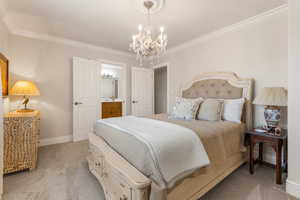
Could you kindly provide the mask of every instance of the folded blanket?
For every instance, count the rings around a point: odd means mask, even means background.
[[[152,172],[159,175],[159,180],[163,180],[162,182],[156,181],[160,188],[166,188],[170,182],[179,175],[195,170],[208,165],[209,161],[207,154],[200,139],[192,130],[175,124],[147,118],[142,118],[131,116],[126,117],[118,118],[112,118],[101,120],[97,122],[114,128],[120,130],[122,134],[127,134],[135,138],[146,145],[150,153],[151,158],[149,158],[155,167],[155,172]],[[132,151],[139,151],[132,146]]]

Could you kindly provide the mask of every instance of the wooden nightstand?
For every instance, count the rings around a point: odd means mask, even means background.
[[[10,112],[5,114],[4,119],[4,174],[10,173],[23,170],[28,169],[32,170],[36,168],[37,164],[37,156],[38,150],[40,129],[39,126],[40,118],[40,114],[38,110],[33,112],[24,113],[18,112]]]
[[[256,161],[254,157],[254,150],[255,144],[259,143],[259,154],[258,161],[261,165],[264,161],[263,160],[263,144],[269,144],[274,150],[276,154],[276,183],[278,184],[282,184],[282,149],[284,149],[284,160],[283,158],[284,166],[285,170],[287,170],[287,130],[283,130],[283,135],[281,136],[270,135],[266,133],[257,132],[253,130],[254,131],[250,131],[246,132],[246,143],[250,146],[249,155],[250,153],[249,159],[250,165],[249,170],[252,175],[254,172],[254,165]]]

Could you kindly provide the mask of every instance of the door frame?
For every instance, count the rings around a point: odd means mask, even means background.
[[[155,105],[154,103],[155,99],[154,94],[154,69],[152,68],[139,67],[133,66],[131,68],[131,72],[130,74],[131,78],[130,82],[131,80],[131,97],[130,101],[131,105],[131,113],[132,115],[133,105],[132,101],[133,101],[132,95],[133,93],[132,94],[133,89],[132,78],[132,69],[146,70],[150,70],[152,69],[153,71],[153,83],[152,98],[152,112],[153,114],[155,110],[154,105]]]
[[[98,61],[102,64],[107,64],[116,65],[121,67],[124,73],[122,78],[124,79],[123,84],[124,82],[125,87],[123,87],[122,93],[126,96],[123,99],[124,103],[123,101],[124,106],[122,106],[122,115],[125,116],[127,115],[127,108],[128,100],[132,99],[131,98],[127,93],[128,81],[128,67],[126,63],[123,63],[115,61],[103,59],[98,58],[100,59],[95,59]],[[102,114],[102,110],[101,101],[99,104],[100,109],[99,110],[100,114]]]
[[[170,103],[170,71],[169,73],[170,67],[170,63],[168,62],[162,62],[164,63],[160,63],[154,66],[152,66],[153,71],[154,70],[158,68],[168,67],[167,68],[167,113],[169,113],[170,109],[169,107]],[[153,90],[153,94],[155,94],[155,87]],[[153,103],[154,105],[155,107],[155,98]],[[154,81],[155,79],[155,78],[154,76]],[[155,76],[155,72],[154,75]]]

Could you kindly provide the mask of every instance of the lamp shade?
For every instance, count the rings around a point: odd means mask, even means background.
[[[29,81],[17,81],[12,88],[10,92],[11,95],[22,96],[39,96],[40,94],[39,90],[38,89],[34,83]]]
[[[275,106],[287,106],[287,100],[288,96],[287,94],[287,90],[281,87],[274,87],[270,88],[263,88],[262,92],[256,97],[253,103],[254,104],[260,105]]]

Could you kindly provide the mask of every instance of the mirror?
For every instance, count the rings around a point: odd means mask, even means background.
[[[117,99],[119,95],[118,94],[118,79],[116,78],[102,77],[101,86],[101,98],[104,98]]]
[[[119,88],[123,86],[122,85],[123,69],[121,66],[110,64],[106,64],[102,63],[101,68],[101,78],[100,97],[102,98],[114,100],[117,99],[122,98],[122,92],[121,92],[122,88]]]

